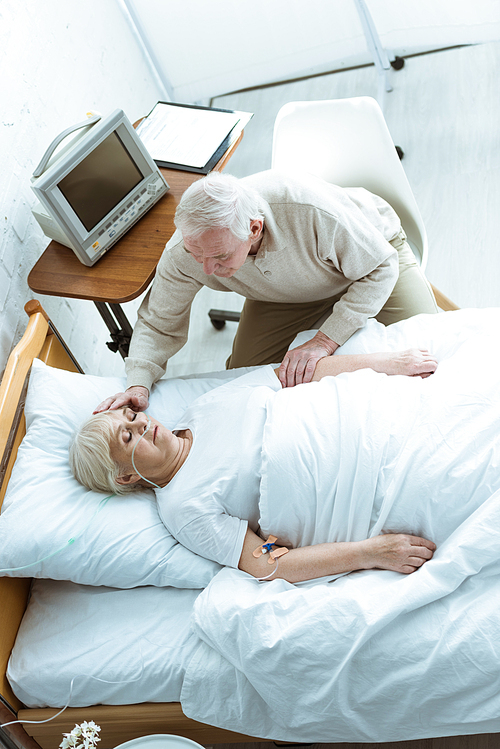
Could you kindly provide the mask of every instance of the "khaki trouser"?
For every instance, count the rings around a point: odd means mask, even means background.
[[[292,341],[299,332],[317,327],[319,322],[340,298],[339,295],[325,300],[302,303],[275,303],[246,300],[241,315],[231,354],[226,363],[226,368],[269,364],[281,362]],[[399,278],[388,300],[375,319],[387,326],[420,313],[437,313],[438,309],[432,290],[419,266],[403,232],[390,243],[398,250],[399,260]]]

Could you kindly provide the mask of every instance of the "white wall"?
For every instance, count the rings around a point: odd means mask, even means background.
[[[49,242],[30,214],[34,199],[29,184],[31,174],[53,137],[68,126],[83,119],[88,108],[106,114],[121,107],[132,121],[148,111],[161,96],[157,84],[121,10],[118,0],[2,0],[0,4],[0,83],[1,105],[0,130],[0,372],[4,369],[8,353],[25,328],[27,318],[23,308],[26,301],[36,296],[40,300],[86,371],[98,374],[123,374],[123,364],[120,356],[106,350],[107,331],[92,303],[34,295],[27,286],[27,275]]]
[[[191,102],[212,97],[240,89],[365,63],[372,62],[354,0],[206,0],[185,0],[178,2],[159,0],[126,0],[141,20],[163,74],[169,80],[175,101]],[[468,43],[500,40],[500,2],[494,0],[365,0],[384,47],[402,56],[421,51]]]

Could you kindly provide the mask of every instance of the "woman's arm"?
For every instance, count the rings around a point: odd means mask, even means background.
[[[425,378],[431,375],[437,369],[438,363],[436,358],[426,350],[414,348],[399,352],[382,352],[369,354],[325,356],[317,361],[311,381],[318,381],[327,376],[334,376],[346,372],[351,372],[363,369],[371,369],[377,372],[392,375],[419,376]],[[275,373],[279,377],[280,369],[276,369]]]
[[[370,354],[326,356],[318,361],[312,380],[317,381],[328,375],[335,375],[345,372],[349,372],[368,368],[380,373],[384,373],[388,375],[399,375],[427,377],[437,369],[438,363],[436,358],[426,350],[414,348],[399,352],[383,352]]]
[[[391,570],[406,574],[413,572],[433,556],[436,547],[434,543],[423,538],[402,534],[384,534],[370,539],[356,542],[327,543],[293,549],[279,558],[278,568],[270,580],[281,578],[293,583],[331,575],[346,573],[356,570],[377,568]],[[269,564],[269,555],[265,554],[256,558],[252,553],[265,542],[248,528],[245,538],[238,568],[258,578],[266,578],[276,567],[276,563]]]

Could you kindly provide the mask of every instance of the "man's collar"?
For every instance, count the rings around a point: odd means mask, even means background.
[[[266,201],[263,212],[264,214],[264,224],[262,240],[256,255],[251,256],[258,260],[264,259],[268,253],[279,251],[287,245],[286,237],[277,224],[271,208]]]

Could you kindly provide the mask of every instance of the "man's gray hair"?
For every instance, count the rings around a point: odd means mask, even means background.
[[[187,237],[197,237],[209,229],[218,227],[230,229],[234,236],[243,241],[247,240],[250,235],[250,224],[252,220],[265,218],[263,210],[265,203],[256,190],[246,185],[234,176],[213,171],[205,177],[195,182],[185,191],[177,208],[174,221],[177,228]]]
[[[123,485],[117,483],[116,479],[126,473],[126,468],[120,467],[111,456],[111,443],[115,439],[116,429],[116,423],[111,417],[110,411],[91,416],[80,428],[74,437],[70,447],[69,454],[70,467],[76,479],[87,488],[94,491],[119,494],[125,494],[141,488],[137,484]]]

